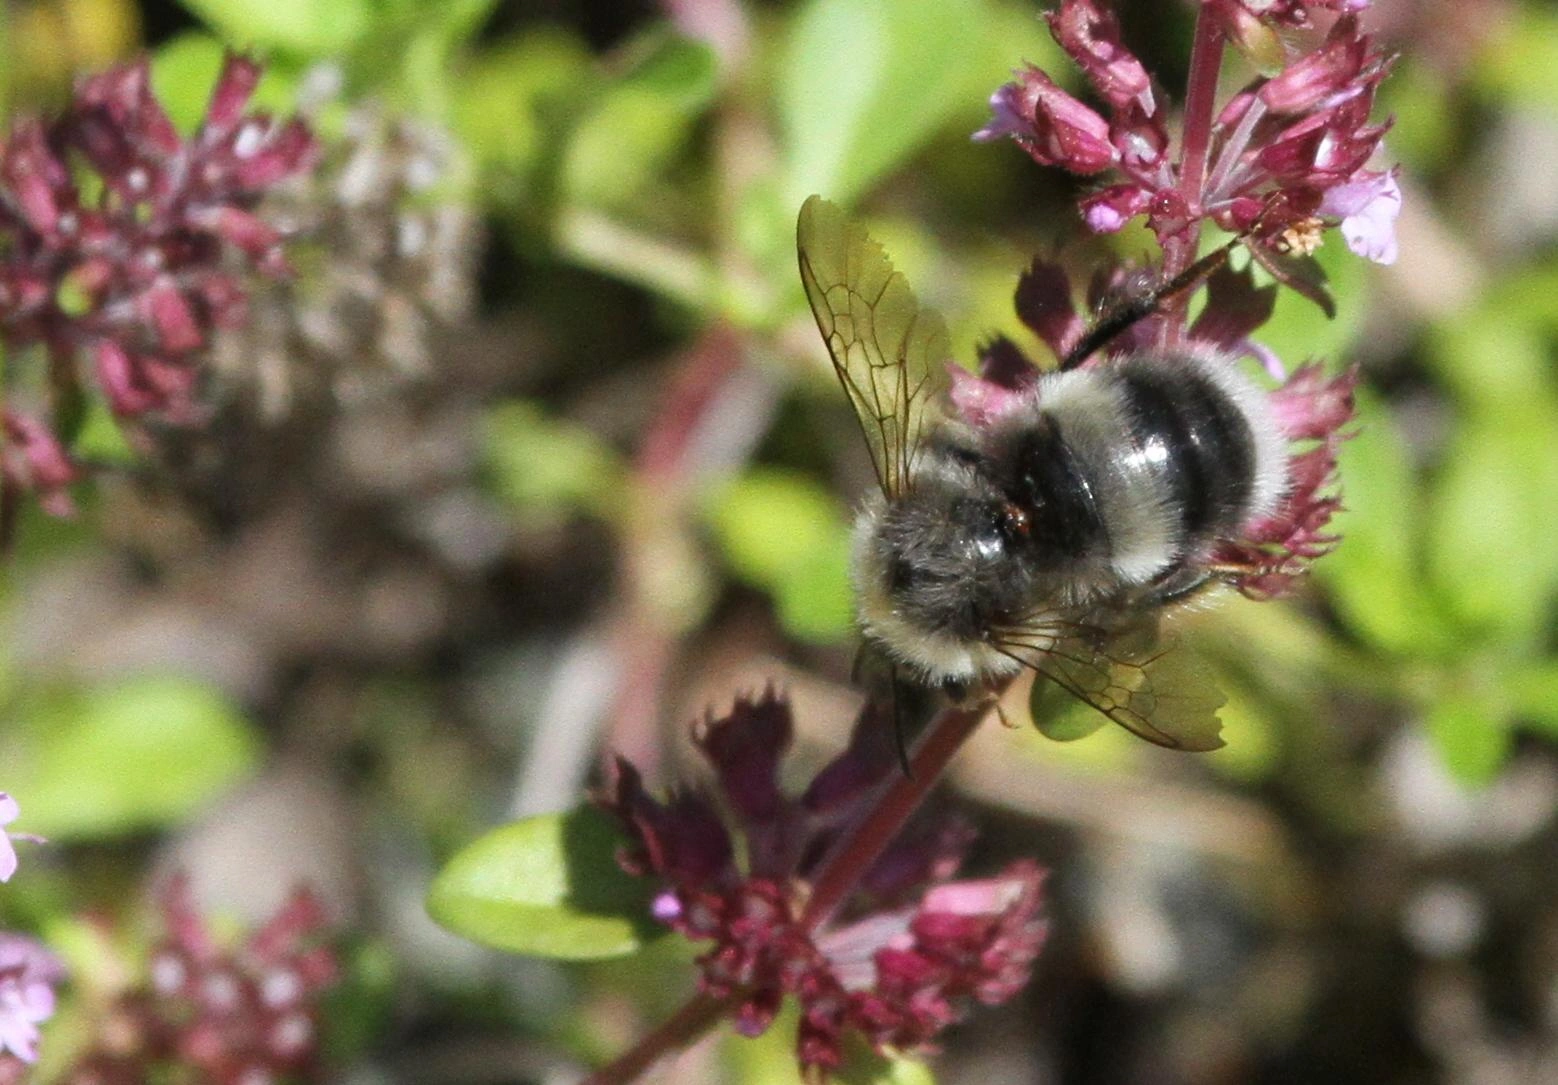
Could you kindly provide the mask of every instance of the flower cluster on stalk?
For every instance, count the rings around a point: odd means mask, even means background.
[[[194,907],[185,879],[174,879],[163,891],[160,902],[166,937],[153,951],[146,980],[117,996],[97,1030],[97,1043],[61,1079],[67,1085],[134,1085],[153,1080],[177,1080],[199,1085],[259,1085],[296,1080],[320,1080],[321,995],[335,982],[339,969],[334,951],[324,943],[325,919],[317,899],[300,891],[265,924],[236,946],[223,945]]]
[[[300,119],[281,121],[247,109],[262,72],[254,60],[230,55],[213,90],[203,121],[192,136],[181,136],[154,93],[146,60],[85,79],[61,117],[19,121],[0,147],[0,340],[9,351],[40,346],[46,358],[51,420],[5,405],[4,491],[10,504],[22,490],[38,491],[51,512],[69,509],[65,487],[77,476],[60,433],[69,430],[89,387],[93,386],[120,420],[154,419],[177,423],[194,418],[203,354],[216,328],[235,326],[244,320],[245,275],[284,276],[283,234],[256,210],[262,196],[279,183],[309,168],[317,156],[316,140]]]
[[[976,139],[1012,138],[1040,164],[1113,180],[1082,199],[1083,220],[1096,232],[1114,232],[1141,215],[1166,249],[1193,243],[1202,223],[1210,220],[1229,232],[1246,234],[1251,253],[1287,282],[1282,256],[1296,245],[1303,249],[1314,225],[1340,225],[1349,247],[1370,259],[1389,264],[1397,256],[1393,225],[1402,200],[1395,170],[1369,167],[1389,124],[1369,121],[1377,89],[1391,63],[1362,29],[1358,14],[1366,1],[1203,0],[1203,9],[1227,39],[1277,65],[1275,74],[1255,78],[1223,104],[1193,149],[1171,135],[1169,105],[1136,56],[1123,44],[1117,19],[1101,0],[1064,0],[1047,18],[1052,33],[1106,107],[1106,115],[1061,89],[1046,73],[1030,64],[991,97],[993,118]],[[1315,9],[1340,12],[1322,43],[1307,52],[1290,50],[1270,26],[1309,27]]]
[[[64,978],[64,966],[50,951],[35,941],[22,935],[0,932],[0,1082],[21,1081],[27,1065],[38,1059],[39,1025],[52,1016],[55,1008],[55,988]]]
[[[1161,270],[1117,269],[1094,280],[1091,301],[1096,308],[1191,268],[1201,227],[1208,221],[1239,237],[1252,258],[1276,280],[1329,309],[1331,303],[1309,256],[1326,228],[1337,227],[1354,253],[1387,264],[1396,258],[1395,220],[1402,201],[1395,169],[1371,166],[1389,124],[1370,122],[1376,91],[1391,65],[1359,23],[1367,0],[1203,0],[1187,100],[1202,93],[1200,120],[1187,114],[1181,131],[1171,129],[1169,102],[1122,38],[1118,21],[1102,0],[1064,0],[1047,18],[1052,34],[1106,108],[1103,113],[1062,90],[1046,73],[1030,65],[991,97],[993,118],[975,139],[1011,138],[1039,163],[1110,181],[1081,197],[1081,216],[1092,230],[1111,233],[1141,215],[1165,251]],[[1327,526],[1340,505],[1335,493],[1337,452],[1352,414],[1353,373],[1328,378],[1312,363],[1291,373],[1253,334],[1272,314],[1277,286],[1257,287],[1250,268],[1235,272],[1224,264],[1208,277],[1206,306],[1187,326],[1182,308],[1164,307],[1121,332],[1111,349],[1141,350],[1164,346],[1256,357],[1281,385],[1270,394],[1274,418],[1290,443],[1289,490],[1280,510],[1247,528],[1243,538],[1223,541],[1211,558],[1222,579],[1254,598],[1279,595],[1337,540]],[[1081,342],[1086,326],[1063,268],[1040,259],[1022,276],[1015,302],[1021,320],[1061,359]],[[975,426],[1013,404],[1038,371],[1015,344],[999,337],[982,350],[979,376],[954,372],[953,406]],[[1231,43],[1268,68],[1219,104],[1213,101],[1224,43]],[[1328,19],[1329,29],[1306,49],[1294,48],[1279,31],[1316,31]]]
[[[661,801],[648,795],[634,766],[620,759],[599,801],[622,822],[632,843],[620,858],[625,868],[662,884],[651,906],[656,919],[690,939],[711,944],[698,961],[702,992],[732,1002],[736,1028],[752,1037],[768,1029],[787,994],[800,1004],[797,1056],[810,1081],[842,1064],[846,1033],[857,1033],[878,1050],[922,1050],[972,1002],[994,1004],[1007,1000],[1025,984],[1046,930],[1038,915],[1043,874],[1035,864],[1020,861],[990,879],[953,881],[972,834],[960,821],[916,822],[861,877],[856,895],[835,919],[808,921],[805,908],[813,878],[840,832],[862,813],[884,779],[897,770],[890,745],[891,723],[869,707],[859,720],[848,748],[820,771],[800,797],[789,797],[779,788],[779,766],[793,735],[789,703],[770,691],[758,698],[738,700],[730,714],[696,729],[695,743],[714,771],[713,791],[682,790]]]

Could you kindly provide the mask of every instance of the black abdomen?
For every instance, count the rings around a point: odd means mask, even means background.
[[[1167,572],[1220,537],[1236,535],[1250,517],[1256,499],[1257,446],[1250,419],[1230,388],[1237,377],[1222,381],[1194,361],[1136,356],[1041,380],[1035,416],[1004,434],[1008,472],[1001,489],[1028,514],[1030,555],[1039,564],[1059,573],[1145,583]]]
[[[1250,423],[1226,391],[1202,373],[1187,367],[1172,373],[1163,366],[1140,363],[1120,365],[1114,372],[1123,408],[1132,421],[1131,432],[1135,448],[1142,454],[1142,474],[1172,497],[1188,541],[1201,542],[1238,530],[1248,514],[1254,485],[1255,451]]]

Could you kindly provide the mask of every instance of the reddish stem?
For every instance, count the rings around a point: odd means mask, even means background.
[[[931,723],[912,754],[908,773],[894,776],[865,815],[839,841],[821,865],[801,920],[805,928],[814,929],[826,921],[855,889],[861,877],[869,870],[933,787],[953,757],[992,708],[989,701],[976,706],[944,709]],[[1004,690],[1006,683],[1002,683],[996,694]]]
[[[1204,3],[1198,10],[1193,41],[1182,126],[1182,144],[1178,189],[1189,210],[1193,226],[1165,243],[1165,274],[1172,277],[1184,272],[1195,259],[1198,239],[1193,225],[1202,215],[1202,200],[1215,115],[1216,95],[1224,47],[1223,29]]]
[[[726,1015],[739,1000],[737,996],[718,999],[700,993],[690,999],[678,1012],[611,1062],[582,1079],[579,1085],[624,1085],[635,1080],[663,1057],[690,1044]]]

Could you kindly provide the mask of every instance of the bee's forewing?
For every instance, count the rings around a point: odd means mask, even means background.
[[[902,494],[910,483],[918,443],[939,396],[949,381],[944,366],[949,357],[949,339],[940,315],[919,305],[903,276],[895,270],[880,245],[833,204],[814,195],[804,203],[798,219],[797,244],[802,283],[836,371],[864,433],[883,492],[890,498]]]
[[[1040,675],[1143,739],[1167,748],[1200,752],[1223,747],[1217,710],[1226,702],[1208,668],[1198,655],[1174,640],[1158,641],[1154,623],[1146,623],[1098,647],[1091,638],[1079,635],[1058,636],[1046,650],[1032,653],[1025,659]]]

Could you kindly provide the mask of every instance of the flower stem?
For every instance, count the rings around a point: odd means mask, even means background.
[[[919,805],[960,748],[992,708],[994,701],[984,701],[974,706],[946,708],[930,723],[911,756],[908,773],[894,776],[863,818],[845,833],[821,865],[801,921],[804,926],[813,930],[824,922],[839,908]],[[1005,688],[1004,682],[995,692],[997,697]]]
[[[675,1014],[611,1062],[582,1079],[579,1085],[624,1085],[635,1080],[663,1057],[690,1044],[729,1012],[739,1000],[738,995],[718,998],[699,993],[692,998]]]
[[[1198,222],[1202,213],[1202,198],[1210,150],[1218,81],[1224,47],[1223,29],[1204,3],[1198,10],[1194,33],[1182,127],[1182,145],[1178,189],[1188,208],[1193,223]],[[1193,262],[1197,245],[1196,231],[1192,228],[1165,243],[1165,274],[1170,277],[1180,274]]]

